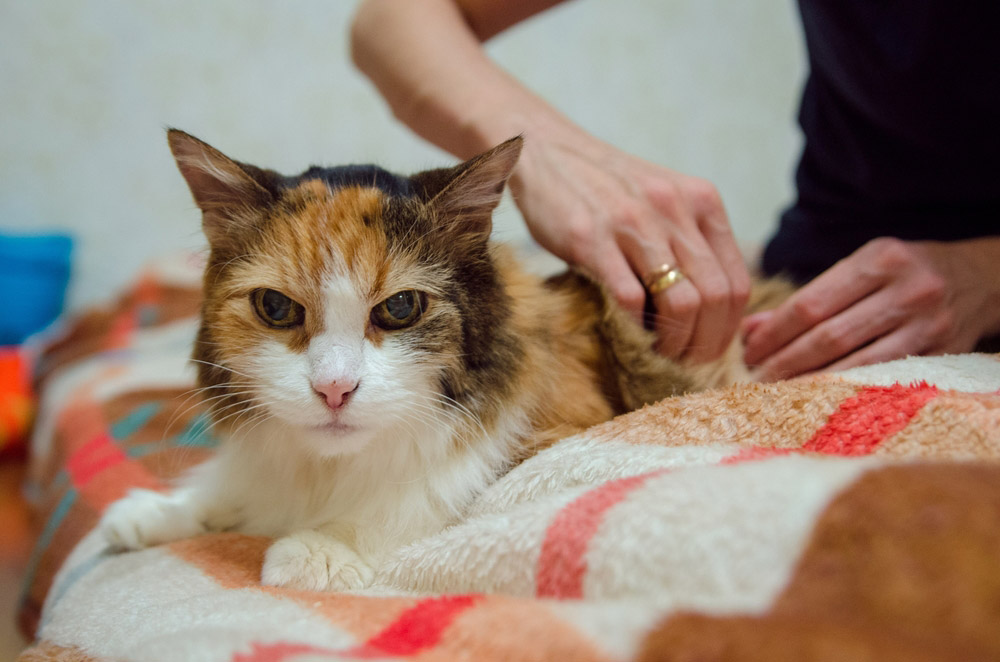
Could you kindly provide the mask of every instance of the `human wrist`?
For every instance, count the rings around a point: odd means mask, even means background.
[[[478,153],[514,136],[524,136],[527,150],[533,145],[569,140],[568,135],[574,133],[575,127],[569,119],[542,99],[515,83],[505,89],[498,86],[476,97],[476,103],[470,105],[461,128],[474,152]]]
[[[984,319],[984,337],[1000,335],[1000,280],[997,276],[1000,269],[1000,237],[985,237],[966,241],[974,257],[979,286],[983,288],[984,298],[981,312]]]
[[[973,328],[979,338],[990,337],[1000,335],[1000,279],[996,278],[1000,257],[1000,237],[982,237],[966,240],[950,241],[932,241],[924,243],[938,255],[936,261],[944,269],[942,273],[958,287],[958,292],[965,292],[961,297],[968,302],[965,307],[967,311],[964,323]]]

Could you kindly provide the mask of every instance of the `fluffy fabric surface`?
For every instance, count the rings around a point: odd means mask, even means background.
[[[261,587],[260,570],[268,539],[232,534],[207,535],[134,553],[111,554],[92,529],[104,508],[132,487],[162,488],[183,469],[207,457],[215,440],[189,394],[193,374],[184,362],[195,328],[198,290],[174,264],[149,273],[117,306],[79,317],[42,358],[43,385],[40,423],[33,444],[32,479],[43,523],[22,602],[23,627],[39,639],[21,660],[228,660],[234,662],[393,658],[432,660],[985,660],[1000,658],[1000,357],[987,354],[912,359],[831,375],[767,385],[745,385],[667,400],[562,441],[514,469],[480,497],[461,523],[403,549],[379,570],[376,587],[360,593],[321,593]]]

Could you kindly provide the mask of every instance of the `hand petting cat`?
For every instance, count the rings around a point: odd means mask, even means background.
[[[663,265],[679,270],[685,278],[651,295],[656,314],[653,319],[661,353],[669,357],[699,363],[718,358],[729,345],[739,325],[749,295],[750,280],[719,196],[712,184],[633,157],[568,125],[529,137],[511,184],[514,197],[535,239],[548,250],[605,283],[621,306],[640,319],[648,296],[644,282]]]
[[[361,4],[352,28],[352,53],[356,64],[377,86],[399,119],[425,138],[464,159],[516,134],[525,137],[525,147],[510,188],[534,238],[549,251],[603,281],[623,307],[640,317],[645,300],[644,282],[672,268],[684,278],[653,295],[660,350],[667,356],[700,363],[719,357],[734,337],[749,293],[749,277],[719,197],[712,184],[639,159],[592,137],[499,68],[484,53],[479,43],[509,26],[556,3],[551,0],[505,3],[470,0],[415,0],[406,3],[372,0]]]
[[[747,363],[760,366],[759,379],[768,380],[781,379],[821,369],[840,370],[905,356],[968,352],[983,337],[1000,333],[1000,284],[993,278],[982,278],[1000,265],[1000,237],[953,242],[906,242],[892,238],[878,238],[861,247],[802,288],[777,309],[749,316],[744,325]]]
[[[515,199],[535,239],[553,253],[603,281],[624,308],[639,315],[647,292],[653,292],[660,352],[695,364],[718,356],[733,336],[747,300],[749,280],[718,193],[709,183],[633,157],[589,135],[494,64],[480,46],[484,40],[561,0],[525,0],[514,4],[490,0],[364,0],[352,27],[352,52],[357,66],[374,82],[400,120],[427,139],[463,158],[514,135],[524,135],[526,145],[510,182]],[[982,312],[1000,310],[1000,296],[993,283],[1000,258],[994,239],[948,245],[877,239],[835,265],[774,312],[750,317],[743,326],[749,363],[762,365],[762,379],[784,378],[820,369],[839,369],[915,354],[969,351],[982,336],[1000,332],[1000,323]]]

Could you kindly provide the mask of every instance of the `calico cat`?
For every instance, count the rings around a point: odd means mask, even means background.
[[[518,136],[458,166],[401,177],[374,166],[314,167],[293,178],[238,162],[184,132],[169,130],[168,144],[202,214],[210,254],[205,272],[201,325],[193,353],[201,392],[223,440],[215,457],[196,468],[170,493],[135,490],[108,509],[99,527],[107,541],[118,548],[139,548],[211,531],[230,530],[276,537],[266,554],[262,575],[264,584],[310,589],[355,589],[367,586],[382,555],[454,522],[474,497],[512,465],[562,437],[664,397],[733,380],[742,375],[737,348],[706,372],[687,369],[654,352],[654,337],[614,304],[602,288],[574,271],[546,281],[523,270],[506,248],[490,243],[491,218],[523,144]]]

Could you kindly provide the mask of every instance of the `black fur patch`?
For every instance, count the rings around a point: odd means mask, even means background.
[[[285,178],[285,187],[293,188],[305,181],[312,179],[318,179],[322,181],[333,191],[342,188],[354,186],[369,188],[376,188],[390,196],[397,197],[412,197],[416,192],[408,178],[398,176],[380,167],[373,165],[346,165],[348,166],[328,167],[313,166],[298,176]]]

